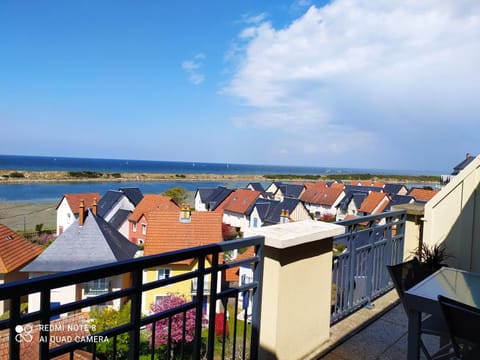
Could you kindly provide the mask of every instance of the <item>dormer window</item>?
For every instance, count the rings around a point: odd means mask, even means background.
[[[189,206],[185,204],[183,204],[180,212],[179,221],[182,223],[190,223],[191,221],[191,210]]]
[[[142,235],[146,235],[147,227],[147,225],[146,224],[142,224]]]
[[[133,222],[133,224],[132,231],[135,232],[137,231],[137,222]]]

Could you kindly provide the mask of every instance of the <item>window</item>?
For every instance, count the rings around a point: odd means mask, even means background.
[[[137,222],[133,222],[133,229],[132,227],[133,232],[136,232],[137,230]]]
[[[166,279],[170,278],[171,274],[171,269],[167,268],[159,268],[157,272],[157,279],[160,280]]]
[[[253,227],[258,227],[258,220],[259,219],[255,218],[253,220]]]
[[[88,296],[95,296],[107,293],[109,292],[109,288],[108,279],[104,278],[102,279],[98,279],[91,281],[85,283],[84,286],[85,295]]]
[[[142,234],[145,235],[146,235],[147,227],[147,225],[146,224],[142,224]]]

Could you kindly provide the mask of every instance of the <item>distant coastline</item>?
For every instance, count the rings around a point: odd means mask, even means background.
[[[351,174],[340,174],[322,175],[306,174],[302,175],[296,174],[268,174],[264,175],[248,174],[225,174],[191,173],[183,174],[161,173],[108,173],[88,171],[72,172],[74,171],[35,171],[13,170],[0,170],[0,184],[61,183],[94,182],[148,182],[171,181],[190,181],[195,182],[206,181],[263,182],[275,180],[288,181],[307,181],[334,180],[336,179],[348,181],[353,180],[376,180],[385,182],[402,183],[408,184],[413,183],[439,184],[439,177],[435,176],[418,175],[372,174],[367,173]]]

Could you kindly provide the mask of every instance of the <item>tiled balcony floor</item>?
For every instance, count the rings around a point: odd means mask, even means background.
[[[332,350],[319,359],[324,360],[405,360],[407,352],[407,317],[401,304],[398,304],[364,328],[338,346],[334,346]],[[428,349],[438,349],[438,338],[422,336],[424,341]],[[392,306],[392,300],[395,300],[396,294],[391,293],[385,296],[387,303],[379,306]],[[352,316],[343,321],[351,322],[347,327],[355,327],[354,323],[357,322],[358,317],[353,319]],[[383,311],[380,309],[374,310],[362,309],[360,311],[368,315],[370,311],[374,317],[376,311]],[[339,336],[336,332],[335,325],[332,329],[332,334]],[[425,359],[422,353],[421,359]]]

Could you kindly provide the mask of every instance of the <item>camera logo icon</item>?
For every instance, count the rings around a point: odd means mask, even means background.
[[[33,338],[33,327],[30,325],[18,325],[14,328],[17,334],[15,336],[15,340],[20,343],[23,342],[29,343],[32,342]]]

